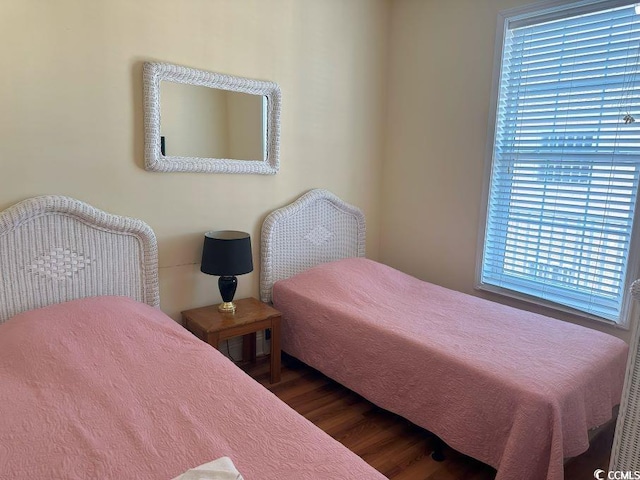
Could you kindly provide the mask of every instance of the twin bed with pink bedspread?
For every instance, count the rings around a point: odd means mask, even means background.
[[[13,479],[30,478],[171,479],[192,468],[220,457],[228,456],[245,479],[271,479],[384,478],[356,456],[294,411],[249,377],[219,352],[195,337],[157,309],[124,297],[105,296],[72,301],[26,312],[7,321],[0,329],[0,478]]]
[[[228,457],[245,480],[322,479],[381,479],[385,477],[279,400],[213,348],[197,339],[158,309],[157,256],[155,237],[147,225],[137,220],[110,215],[68,197],[50,196],[30,199],[0,213],[0,443],[0,479],[171,479],[220,457]]]
[[[283,312],[282,349],[379,405],[431,431],[454,448],[496,468],[499,480],[562,480],[564,459],[584,452],[589,446],[589,430],[611,420],[613,407],[619,403],[624,380],[628,345],[617,337],[431,285],[364,257],[364,220],[360,211],[327,192],[314,190],[266,218],[263,228],[262,298]]]

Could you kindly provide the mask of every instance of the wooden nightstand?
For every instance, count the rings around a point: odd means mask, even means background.
[[[255,361],[256,355],[256,332],[265,329],[271,329],[271,350],[270,383],[280,382],[281,369],[280,325],[281,319],[280,312],[266,304],[254,298],[247,298],[234,301],[236,308],[235,313],[223,313],[218,310],[218,305],[214,305],[192,309],[181,312],[184,326],[202,340],[218,349],[221,341],[238,336],[243,336],[243,361]]]

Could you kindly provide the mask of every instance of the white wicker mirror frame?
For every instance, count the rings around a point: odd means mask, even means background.
[[[205,71],[167,63],[145,62],[143,68],[144,119],[145,137],[145,168],[150,171],[163,172],[224,173],[250,174],[276,174],[279,169],[279,152],[281,91],[276,83]],[[267,121],[266,158],[262,160],[247,160],[170,156],[163,155],[161,151],[160,118],[160,81],[166,81],[258,95],[267,96]]]

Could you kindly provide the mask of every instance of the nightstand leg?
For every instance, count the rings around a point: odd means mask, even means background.
[[[202,340],[206,340],[207,343],[217,349],[220,350],[219,344],[220,342],[220,337],[219,332],[212,332],[207,334],[207,338]]]
[[[272,319],[271,336],[271,372],[270,383],[278,383],[281,379],[281,357],[280,334],[280,317],[276,317]]]
[[[249,361],[254,362],[256,359],[256,332],[248,334],[243,336],[243,361]]]

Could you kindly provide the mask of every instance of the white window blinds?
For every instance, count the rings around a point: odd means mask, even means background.
[[[614,321],[620,321],[626,291],[628,264],[640,166],[640,79],[638,73],[640,54],[640,17],[634,5],[602,9],[609,2],[594,8],[543,14],[508,24],[504,38],[481,277],[481,284],[495,286],[535,297]]]

